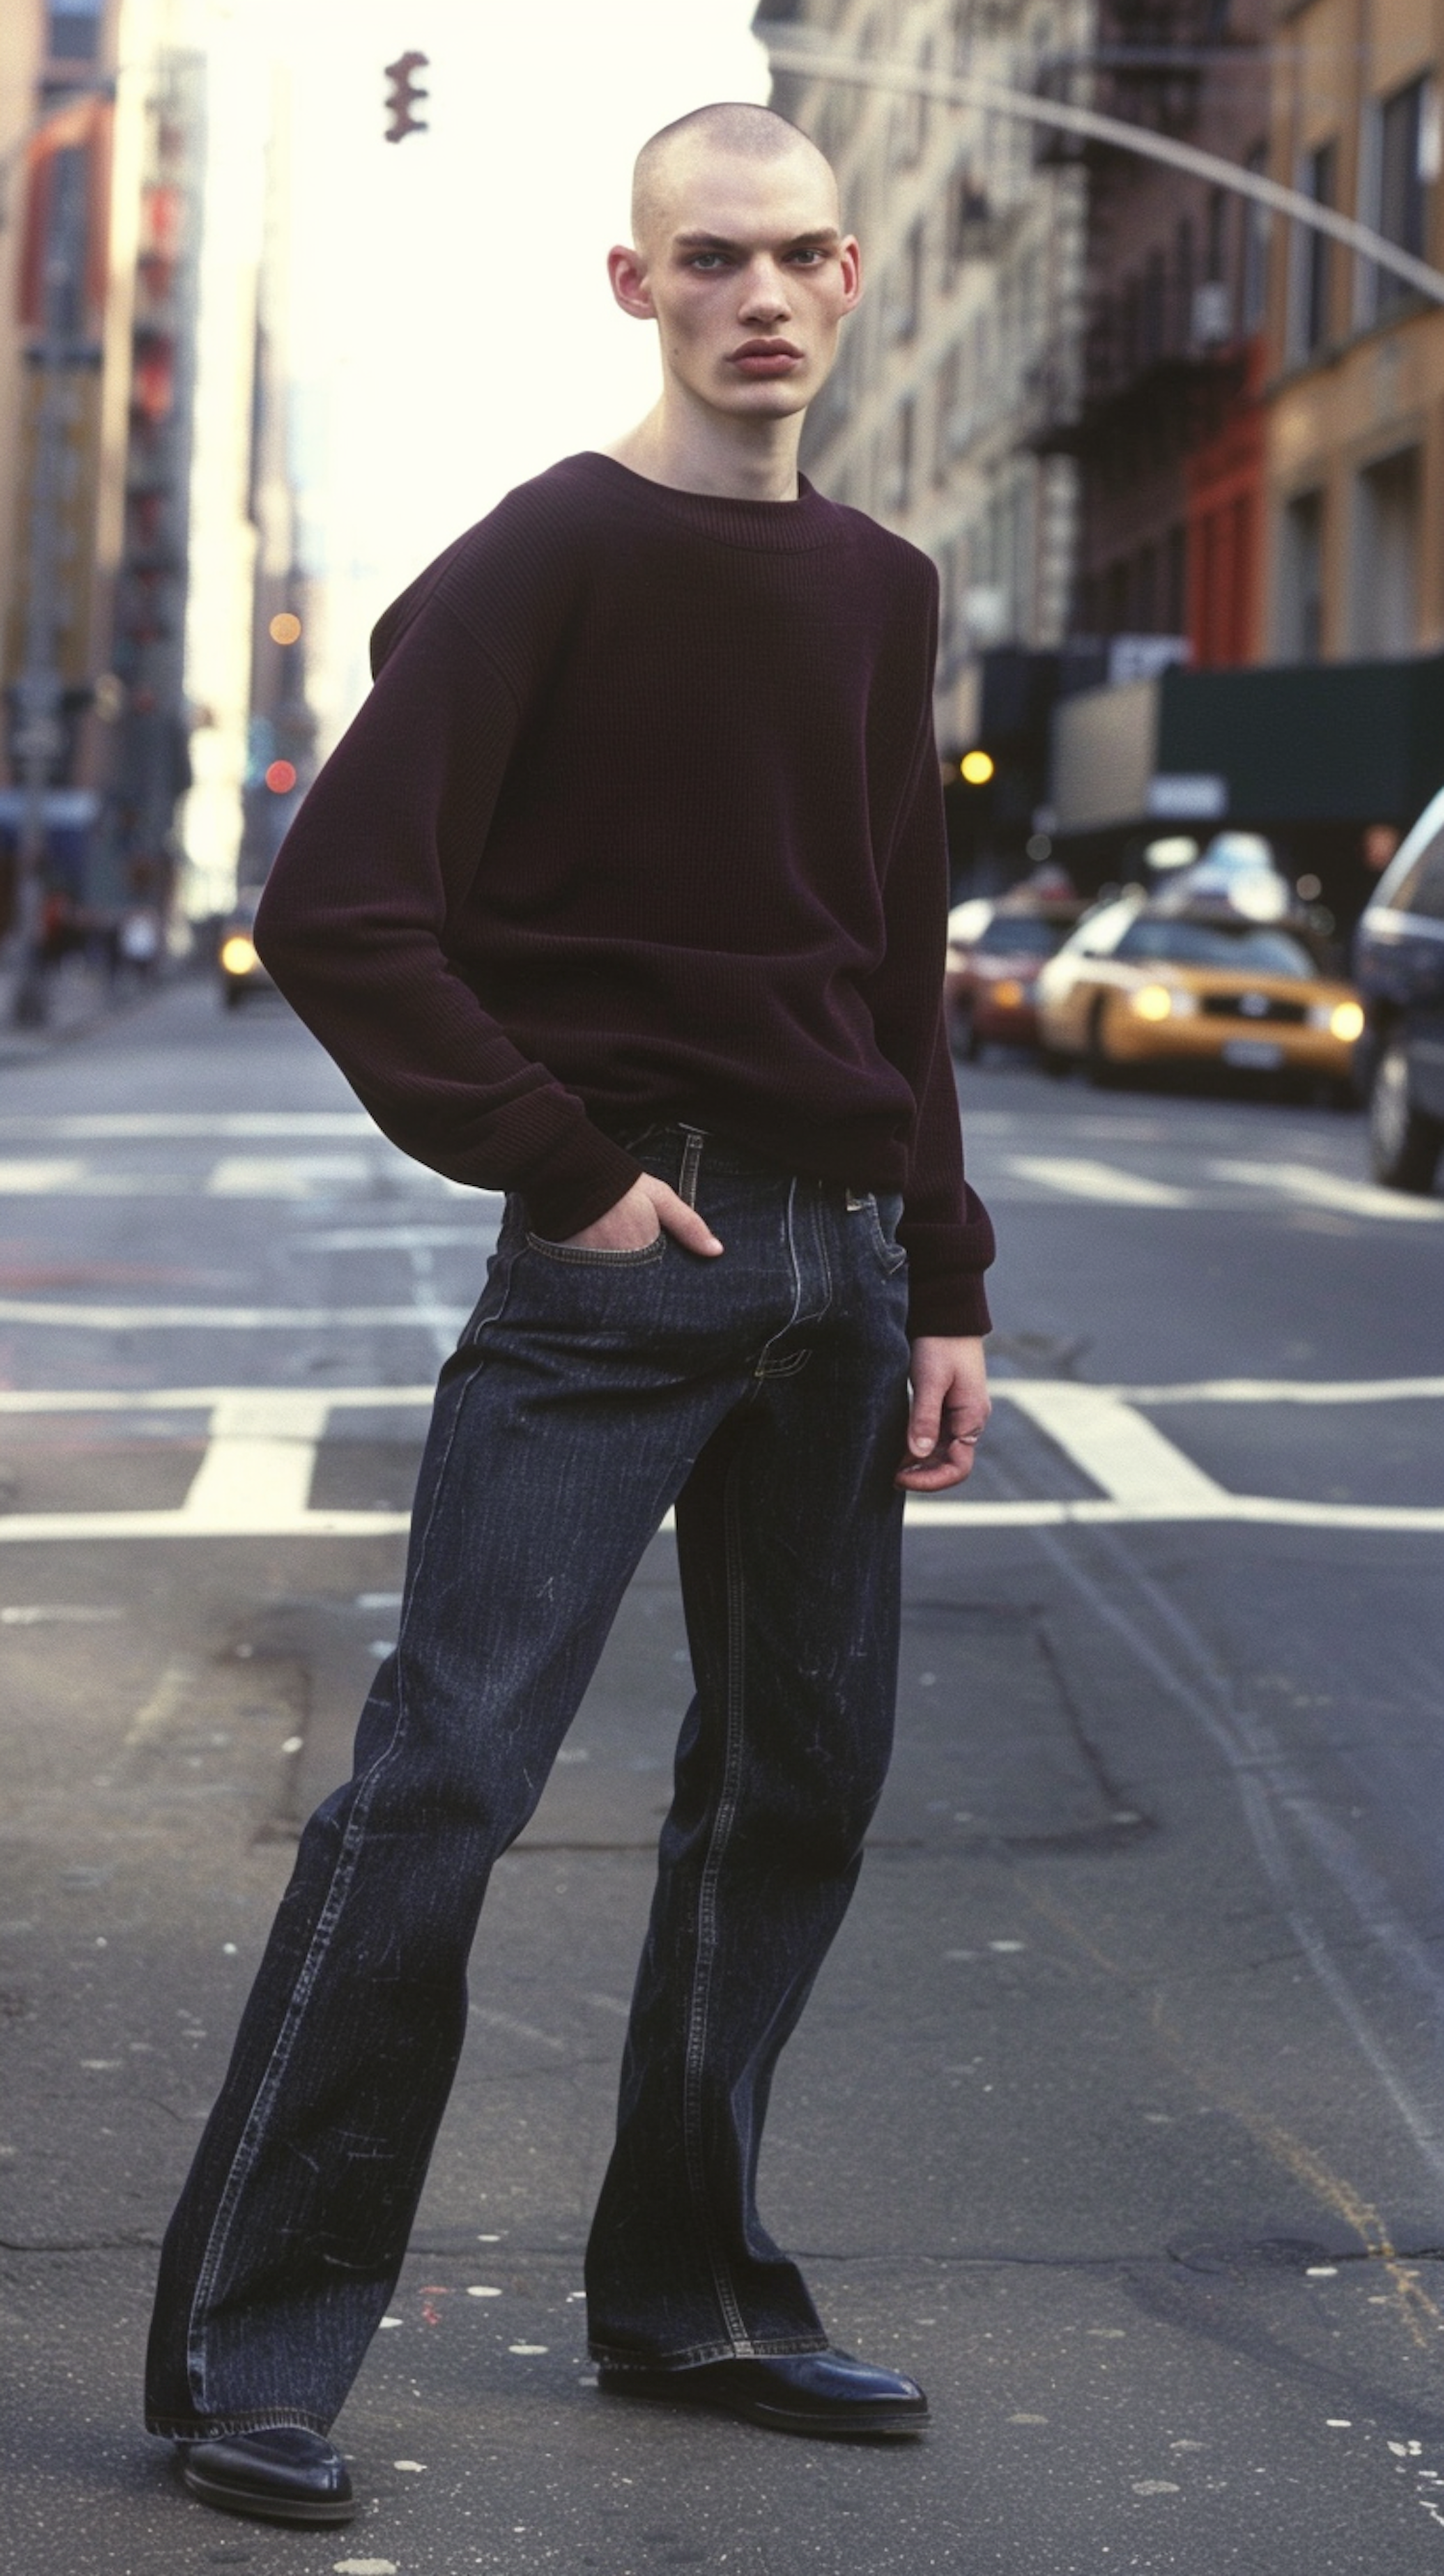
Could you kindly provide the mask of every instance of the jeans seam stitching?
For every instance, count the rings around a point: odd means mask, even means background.
[[[678,1194],[690,1208],[695,1209],[703,1148],[705,1141],[705,1132],[683,1127],[684,1147],[678,1181]]]
[[[785,1219],[788,1250],[793,1269],[794,1291],[792,1307],[786,1324],[765,1343],[754,1365],[754,1378],[761,1379],[773,1373],[768,1366],[768,1355],[792,1330],[798,1321],[803,1301],[802,1271],[797,1249],[794,1222],[797,1183],[794,1178],[789,1184]]]
[[[719,2307],[736,2352],[750,2355],[752,2347],[728,2265],[722,2255],[707,2198],[699,2088],[706,2047],[716,1943],[715,1894],[736,1813],[744,1724],[744,1684],[740,1647],[745,1627],[745,1590],[736,1542],[735,1461],[724,1496],[724,1536],[728,1617],[723,1780],[698,1892],[697,1938],[684,2073],[683,2125],[686,2165],[702,2228]]]
[[[404,1736],[406,1715],[403,1656],[407,1611],[404,1607],[396,1641],[397,1711],[392,1734],[358,1787],[356,1802],[307,1954],[269,2060],[259,2082],[222,2190],[197,2276],[187,2326],[187,2377],[204,2413],[207,2323],[199,2323],[227,2250],[236,2207],[254,2169],[254,2149],[260,2129],[289,2064],[305,2013],[354,1875],[376,1786]],[[472,1384],[470,1380],[458,1405],[439,1470],[417,1557],[418,1576],[429,1546],[442,1488]],[[509,1301],[512,1274],[509,1268],[496,1314],[479,1327],[472,1348],[477,1347],[486,1324],[499,1322]],[[416,1586],[409,1584],[408,1605]]]

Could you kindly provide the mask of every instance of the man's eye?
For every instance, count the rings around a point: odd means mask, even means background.
[[[709,269],[719,267],[723,264],[721,255],[717,253],[703,253],[694,255],[688,264],[695,269]]]

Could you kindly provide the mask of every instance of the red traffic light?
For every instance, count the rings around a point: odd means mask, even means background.
[[[429,58],[419,51],[409,50],[386,68],[386,76],[391,85],[387,103],[391,120],[386,131],[387,142],[398,142],[411,132],[428,130],[427,121],[418,118],[411,112],[415,103],[429,96],[429,92],[416,84],[414,75],[419,69],[428,67]]]
[[[265,773],[265,785],[273,794],[284,795],[292,791],[297,783],[297,771],[290,761],[278,758],[270,764]]]

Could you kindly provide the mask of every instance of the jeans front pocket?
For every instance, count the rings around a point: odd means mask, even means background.
[[[900,1193],[870,1194],[867,1203],[867,1216],[873,1249],[885,1275],[892,1276],[906,1265],[907,1251],[896,1240],[896,1230],[903,1214],[903,1199]]]
[[[665,1230],[660,1230],[651,1242],[639,1248],[619,1249],[553,1242],[528,1230],[525,1240],[529,1249],[548,1260],[565,1265],[608,1268],[647,1266],[661,1258],[666,1244]]]

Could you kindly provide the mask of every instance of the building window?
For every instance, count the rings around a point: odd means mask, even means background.
[[[1187,630],[1186,595],[1186,530],[1182,524],[1175,524],[1169,531],[1165,542],[1164,571],[1163,632],[1180,637]]]
[[[1323,347],[1329,335],[1329,307],[1332,266],[1328,236],[1301,225],[1295,229],[1292,330],[1292,354],[1295,360],[1305,360]],[[1338,147],[1332,138],[1303,156],[1298,181],[1300,192],[1322,206],[1335,205]]]
[[[1303,662],[1318,662],[1322,649],[1322,594],[1324,495],[1315,490],[1295,496],[1283,512],[1279,573],[1279,646],[1281,658]]]
[[[56,0],[48,10],[47,53],[51,63],[93,62],[99,54],[102,0]]]
[[[1417,570],[1420,537],[1421,499],[1420,450],[1411,446],[1373,464],[1358,476],[1354,513],[1351,641],[1358,652],[1382,659],[1412,654],[1417,648]]]
[[[936,372],[934,381],[933,480],[940,487],[946,484],[955,453],[961,390],[961,350],[955,343],[947,352]]]
[[[1423,257],[1427,232],[1427,189],[1440,172],[1440,136],[1437,98],[1432,80],[1420,76],[1377,106],[1373,140],[1374,182],[1364,198],[1378,231],[1400,248]],[[1366,320],[1384,312],[1412,294],[1405,282],[1386,271],[1370,270],[1365,288]]]
[[[905,515],[911,505],[915,443],[915,402],[909,395],[900,403],[894,416],[891,440],[891,453],[885,474],[883,489],[884,509],[894,514]]]
[[[1240,283],[1240,324],[1245,333],[1255,332],[1263,325],[1267,302],[1268,270],[1272,220],[1269,208],[1251,199],[1243,201]],[[1246,169],[1261,177],[1267,173],[1267,145],[1259,142],[1246,154]]]
[[[1153,363],[1163,354],[1166,342],[1167,275],[1165,255],[1160,247],[1148,253],[1143,273],[1141,313],[1141,357],[1145,365]]]
[[[896,342],[911,340],[917,333],[920,319],[924,247],[923,225],[920,218],[911,227],[894,270],[887,314],[890,337]]]

